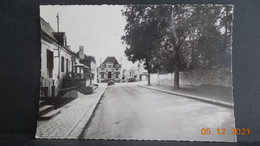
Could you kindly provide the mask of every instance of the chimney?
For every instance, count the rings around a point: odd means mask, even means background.
[[[64,46],[67,47],[67,38],[64,34]]]
[[[79,55],[80,59],[84,59],[84,55],[85,57],[84,52],[84,46],[79,46]]]

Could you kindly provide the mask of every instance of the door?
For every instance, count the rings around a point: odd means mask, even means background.
[[[111,72],[108,72],[108,79],[112,78],[111,77]]]

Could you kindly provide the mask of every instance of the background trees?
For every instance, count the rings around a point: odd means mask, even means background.
[[[144,62],[145,67],[148,71],[148,85],[150,85],[150,73],[154,70],[153,67],[156,63],[156,59],[155,55],[157,52],[157,48],[159,47],[161,35],[160,37],[161,30],[160,27],[161,26],[160,21],[159,21],[155,19],[153,11],[155,7],[151,6],[127,6],[124,12],[123,13],[124,16],[126,16],[127,24],[125,28],[126,35],[122,36],[122,39],[128,46],[125,51],[125,53],[129,60],[133,62],[140,61],[140,62]]]
[[[155,6],[126,6],[122,13],[125,17],[127,22],[125,29],[125,35],[121,37],[123,41],[127,46],[125,53],[129,60],[133,62],[139,61],[145,63],[145,67],[148,71],[148,74],[155,71],[168,72],[174,72],[174,88],[179,89],[179,72],[184,71],[188,71],[193,69],[208,68],[219,66],[230,66],[231,62],[231,30],[232,14],[233,10],[232,6],[220,6],[206,5],[202,6],[194,5],[176,5],[172,6],[162,5],[157,5]],[[148,76],[148,84],[150,84],[149,74]]]

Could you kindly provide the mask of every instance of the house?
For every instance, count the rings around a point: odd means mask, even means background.
[[[84,51],[84,47],[80,45],[79,50],[76,54],[80,59],[80,63],[81,63],[87,66],[88,68],[88,70],[85,75],[87,82],[86,84],[89,85],[97,83],[96,70],[97,70],[96,67],[96,62],[95,57],[91,56],[89,56],[85,55]]]
[[[41,71],[40,86],[39,115],[39,119],[48,119],[56,115],[60,111],[56,110],[52,111],[54,109],[65,104],[74,99],[77,98],[78,91],[84,94],[92,93],[92,88],[90,89],[86,88],[86,74],[89,68],[85,65],[80,63],[80,57],[71,50],[67,44],[67,40],[65,32],[55,32],[51,26],[42,18],[40,18],[41,34]]]
[[[119,64],[117,60],[114,56],[110,56],[108,57],[103,61],[98,68],[98,82],[107,82],[107,81],[112,79],[113,80],[116,82],[120,82],[121,76],[121,64]]]
[[[123,69],[122,74],[122,80],[123,82],[127,81],[127,80],[130,76],[130,72],[126,69]]]
[[[139,68],[137,67],[132,67],[129,71],[129,76],[130,78],[134,78],[136,82],[137,81],[139,80]]]
[[[138,76],[137,76],[139,81],[143,81],[147,80],[148,72],[144,67],[145,66],[141,63],[139,63],[137,67],[138,67]]]
[[[41,97],[44,97],[57,96],[63,80],[67,74],[74,71],[74,67],[73,66],[77,63],[79,63],[79,57],[77,57],[75,53],[73,53],[67,45],[67,40],[66,36],[64,32],[55,32],[51,26],[42,18],[40,19],[41,29],[41,93]],[[51,92],[52,85],[53,87],[54,85],[55,89],[53,89],[54,93]]]
[[[134,78],[136,82],[137,81],[142,81],[147,80],[147,77],[148,73],[146,69],[145,71],[143,64],[140,64],[140,63],[136,66],[138,67],[132,67],[129,71],[129,78]]]
[[[64,79],[69,78],[67,77],[72,75],[76,74],[80,75],[84,73],[84,66],[78,66],[80,63],[80,58],[71,50],[67,44],[67,40],[65,32],[55,32],[51,26],[42,18],[40,18],[41,32],[41,80],[40,93],[40,97],[57,97],[61,89],[68,88],[71,86],[64,83]],[[84,79],[80,76],[76,79],[84,81]]]

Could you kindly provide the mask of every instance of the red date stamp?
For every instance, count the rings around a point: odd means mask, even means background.
[[[250,133],[250,132],[249,128],[245,129],[246,128],[232,128],[230,131],[225,129],[226,128],[220,128],[216,129],[210,128],[202,128],[201,130],[201,134],[204,135],[249,135]]]

